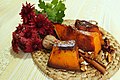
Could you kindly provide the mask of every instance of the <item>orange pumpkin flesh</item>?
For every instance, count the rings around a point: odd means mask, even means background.
[[[49,61],[48,62],[48,66],[51,67],[61,69],[72,70],[76,70],[76,71],[80,70],[79,61],[78,49],[79,48],[75,47],[72,49],[66,49],[64,50],[60,49],[56,46],[54,46],[50,55]]]
[[[98,53],[101,49],[101,44],[99,36],[100,35],[96,32],[88,32],[83,31],[79,32],[79,33],[76,38],[76,43],[80,49],[84,50],[85,51],[89,51],[94,52],[94,57],[97,57]]]
[[[92,26],[90,27],[85,27],[85,29],[78,28],[80,29],[78,30],[82,30],[90,32],[96,32],[100,35],[98,35],[100,38],[101,43],[103,46],[104,42],[102,38],[102,34],[98,27],[96,26]]]
[[[76,32],[70,27],[60,24],[56,24],[54,25],[55,29],[55,30],[57,34],[59,39],[62,40],[75,40],[76,36]],[[71,36],[71,34],[72,34],[72,35]],[[69,37],[69,35],[70,35],[70,36]]]

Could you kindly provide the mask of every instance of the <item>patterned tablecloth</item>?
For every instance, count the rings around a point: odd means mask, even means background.
[[[14,31],[16,26],[18,26],[18,22],[19,24],[21,21],[19,14],[20,11],[22,6],[22,3],[29,2],[36,5],[35,6],[37,9],[38,0],[0,0],[0,80],[47,80],[47,79],[41,72],[34,63],[31,57],[31,54],[27,53],[25,54],[21,52],[21,54],[14,54],[11,49],[12,32]],[[79,19],[92,20],[96,20],[99,24],[99,25],[112,34],[117,40],[120,44],[120,23],[120,15],[119,17],[120,11],[120,1],[118,0],[115,1],[111,0],[66,0],[66,2],[65,3],[67,8],[65,14],[66,14],[65,19]],[[111,79],[112,80],[118,80],[120,77],[119,78],[120,73],[120,69]],[[49,0],[44,0],[47,1],[51,1]]]

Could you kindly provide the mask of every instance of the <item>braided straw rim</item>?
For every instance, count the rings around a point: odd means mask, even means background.
[[[104,75],[102,74],[93,67],[92,66],[88,66],[88,70],[86,72],[82,72],[70,71],[60,69],[56,69],[48,67],[47,64],[50,54],[51,53],[46,52],[48,51],[43,50],[34,52],[31,54],[33,59],[35,63],[40,69],[43,73],[44,75],[50,79],[51,78],[55,80],[106,80],[110,78],[119,70],[120,64],[120,46],[119,44],[111,34],[106,31],[102,28],[99,27],[100,31],[105,35],[102,37],[106,37],[110,40],[110,44],[113,45],[114,48],[116,48],[115,52],[112,54],[113,58],[112,62],[110,63],[106,63],[106,61],[104,57],[102,55],[104,54],[102,50],[100,51],[99,56],[103,57],[102,58],[102,60],[103,64],[107,66],[106,70],[107,68],[107,70],[105,74]],[[70,25],[74,23],[76,21],[70,20],[66,20],[62,23],[65,24],[66,24]]]

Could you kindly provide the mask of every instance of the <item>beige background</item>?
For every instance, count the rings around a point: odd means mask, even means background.
[[[38,80],[47,80],[47,79],[41,72],[34,63],[32,59],[30,54],[24,54],[21,52],[23,54],[17,54],[15,55],[11,54],[11,50],[10,52],[11,47],[12,31],[14,31],[16,26],[21,22],[20,18],[19,13],[21,9],[22,3],[24,3],[27,1],[33,4],[35,4],[36,9],[37,8],[38,0],[0,0],[0,80]],[[120,0],[66,0],[66,2],[65,3],[67,8],[65,14],[66,14],[65,19],[79,19],[92,20],[96,20],[99,24],[99,25],[112,34],[117,40],[120,44],[120,6]],[[110,79],[113,80],[119,80],[120,76],[120,70]],[[45,0],[48,1],[50,0]]]

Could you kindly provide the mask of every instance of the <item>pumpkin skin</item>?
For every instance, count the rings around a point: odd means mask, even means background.
[[[101,44],[102,46],[101,42],[101,39],[99,34],[96,30],[96,32],[92,32],[91,30],[91,32],[82,30],[78,30],[70,26],[68,26],[61,24],[63,25],[59,24],[54,24],[54,27],[57,34],[60,40],[75,40],[78,47],[83,50],[86,51],[90,51],[94,53],[94,58],[96,58],[98,54],[98,53],[101,49]]]
[[[79,60],[78,47],[75,47],[71,49],[60,49],[59,47],[55,46],[53,46],[53,48],[50,54],[50,59],[49,57],[48,64],[46,64],[50,67],[56,68],[59,69],[72,70],[76,71],[80,70]]]

